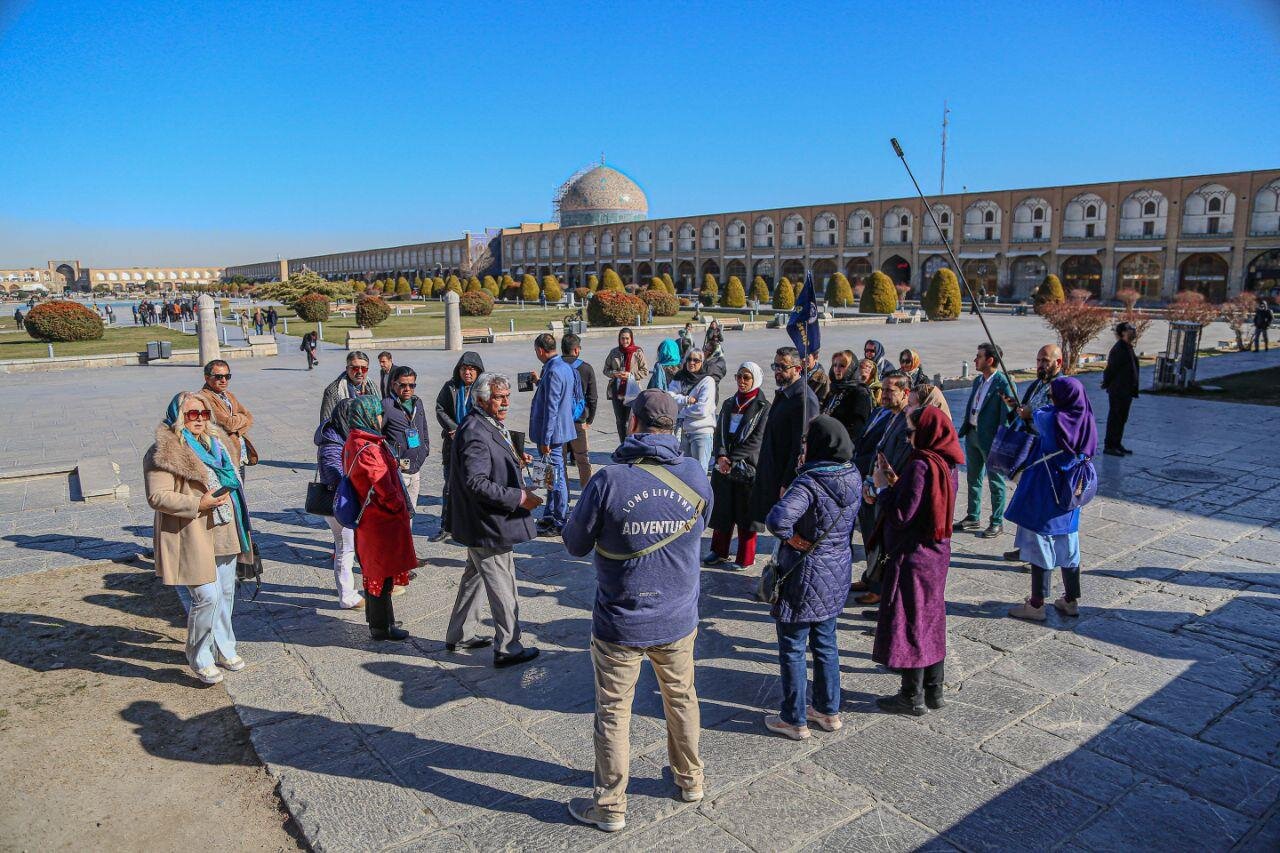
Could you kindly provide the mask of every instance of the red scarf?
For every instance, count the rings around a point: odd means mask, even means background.
[[[737,409],[737,413],[741,414],[750,403],[755,400],[759,393],[760,388],[755,388],[744,394],[741,392],[736,392],[735,397],[735,404]]]
[[[623,346],[619,345],[619,349],[624,353],[624,368],[629,374],[631,371],[633,354],[641,348],[634,343],[628,346]]]
[[[930,406],[917,411],[914,437],[915,450],[910,458],[923,460],[928,468],[928,477],[925,486],[927,493],[920,510],[930,513],[926,519],[932,531],[933,541],[940,542],[951,539],[956,494],[950,473],[954,466],[964,461],[964,454],[951,420],[937,408]]]

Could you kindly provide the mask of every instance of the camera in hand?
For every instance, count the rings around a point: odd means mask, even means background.
[[[535,385],[532,372],[520,372],[517,376],[517,387],[519,392],[528,392],[534,390]]]

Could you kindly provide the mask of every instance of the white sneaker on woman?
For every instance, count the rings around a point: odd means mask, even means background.
[[[780,715],[767,715],[764,721],[765,727],[769,730],[795,740],[803,740],[811,737],[811,733],[807,725],[794,726],[785,722]]]
[[[232,672],[238,672],[244,669],[246,664],[242,657],[238,655],[229,659],[220,659],[217,665],[223,669]]]
[[[817,711],[811,706],[807,706],[806,711],[807,721],[815,724],[821,729],[827,732],[836,732],[844,726],[839,714],[827,715]]]
[[[209,685],[220,683],[223,679],[223,673],[215,666],[210,666],[193,671],[197,678],[202,682]]]

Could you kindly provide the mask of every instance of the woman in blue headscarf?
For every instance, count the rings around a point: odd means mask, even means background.
[[[1011,617],[1040,621],[1046,620],[1045,601],[1052,593],[1052,574],[1055,567],[1062,570],[1065,594],[1052,604],[1064,616],[1077,616],[1080,594],[1079,507],[1063,512],[1058,494],[1071,489],[1067,474],[1082,460],[1092,458],[1097,452],[1097,426],[1088,398],[1081,383],[1073,377],[1059,376],[1050,385],[1050,404],[1033,413],[1032,422],[1039,439],[1039,451],[1033,456],[1036,460],[1022,474],[1005,516],[1019,525],[1015,541],[1023,559],[1032,566],[1032,594],[1025,602],[1009,611]]]
[[[238,671],[246,665],[238,655],[231,617],[235,590],[237,559],[251,557],[252,541],[247,507],[235,464],[219,436],[206,403],[196,393],[184,392],[171,402],[164,422],[156,429],[155,442],[142,460],[148,504],[155,510],[154,531],[155,570],[165,584],[186,586],[191,600],[186,648],[188,663],[199,680],[209,685],[223,679],[221,670]]]
[[[682,366],[678,341],[671,339],[666,339],[660,344],[657,351],[658,359],[650,381],[648,387],[666,391],[670,382]]]

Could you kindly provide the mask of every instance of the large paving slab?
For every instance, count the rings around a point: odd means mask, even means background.
[[[589,562],[566,556],[558,541],[536,541],[516,550],[523,625],[543,655],[526,669],[494,671],[488,654],[447,654],[441,640],[463,565],[461,548],[428,542],[439,513],[440,467],[432,457],[415,527],[426,564],[395,609],[413,639],[397,646],[371,643],[361,615],[336,609],[328,528],[300,510],[315,456],[311,440],[322,388],[340,369],[343,352],[326,346],[319,372],[304,370],[301,356],[233,363],[233,389],[255,414],[254,439],[265,461],[248,477],[251,509],[268,564],[259,598],[237,601],[236,627],[249,667],[224,682],[252,738],[309,842],[320,850],[667,849],[747,850],[1270,849],[1280,834],[1280,741],[1276,736],[1280,699],[1279,461],[1271,451],[1280,420],[1276,409],[1144,395],[1135,404],[1127,438],[1135,456],[1099,460],[1102,494],[1083,514],[1084,596],[1081,617],[1030,625],[1003,615],[1029,591],[1029,575],[999,557],[1012,541],[957,537],[949,585],[948,707],[917,720],[877,714],[872,699],[895,689],[896,677],[870,661],[870,622],[852,605],[840,622],[845,729],[797,743],[770,736],[760,721],[779,701],[774,627],[764,608],[749,599],[754,572],[703,571],[697,681],[702,707],[708,799],[697,805],[679,801],[668,770],[660,697],[649,670],[640,679],[632,725],[632,777],[627,831],[611,836],[571,822],[563,801],[590,793],[592,678],[587,648],[594,580]],[[152,516],[141,489],[140,458],[172,393],[201,384],[193,368],[136,367],[0,379],[0,465],[17,468],[91,455],[114,459],[132,493],[126,502],[73,504],[65,478],[0,483],[0,577],[93,559],[125,558],[149,546]],[[927,369],[954,375],[980,338],[975,322],[877,329],[890,350],[920,349]],[[993,326],[1013,366],[1027,365],[1047,335],[1037,319],[994,318]],[[783,333],[729,333],[727,361],[768,363]],[[414,365],[429,401],[456,359],[443,352],[403,351],[396,360]],[[532,366],[531,347],[506,344],[479,348],[488,365],[510,374]],[[1275,353],[1205,359],[1204,378],[1280,361]],[[603,465],[615,442],[610,411],[603,409],[591,434],[595,462]],[[830,329],[826,346],[859,349],[868,329]],[[1100,421],[1108,408],[1094,376],[1085,378]],[[527,420],[528,394],[515,399],[513,425]],[[605,343],[588,340],[587,360],[602,363]],[[1144,347],[1160,347],[1155,329]]]

